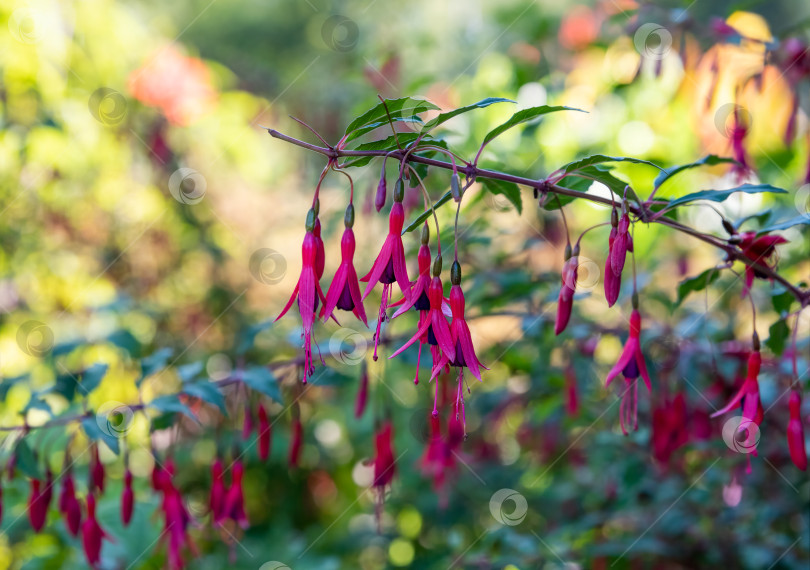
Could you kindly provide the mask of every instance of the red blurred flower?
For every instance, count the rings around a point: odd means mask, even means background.
[[[652,439],[653,455],[660,464],[668,464],[673,453],[688,442],[689,437],[688,414],[685,397],[679,392],[672,400],[666,399],[652,411]]]
[[[195,121],[210,110],[216,98],[216,92],[212,84],[209,71],[202,60],[184,56],[172,45],[161,50],[144,65],[130,74],[128,82],[129,90],[136,99],[147,105],[159,108],[170,122],[176,125],[187,125]]]
[[[791,393],[789,403],[790,418],[788,423],[787,432],[787,437],[789,450],[792,461],[800,470],[805,471],[807,468],[807,458],[803,428],[800,412],[801,404],[801,396],[798,390],[793,389]]]
[[[624,213],[620,220],[617,211],[613,209],[611,222],[612,228],[609,237],[609,251],[605,266],[604,286],[606,298],[609,306],[613,306],[618,298],[621,286],[621,278],[626,259],[626,252],[633,252],[633,240],[629,232],[630,222],[628,214]]]
[[[224,516],[224,509],[226,492],[223,477],[223,468],[221,460],[218,457],[213,463],[211,468],[212,480],[209,498],[209,506],[214,524],[219,524]]]
[[[341,250],[342,260],[329,288],[320,316],[325,321],[332,316],[335,309],[350,311],[368,327],[367,320],[360,291],[357,274],[353,264],[353,260],[356,244],[352,227],[354,220],[354,206],[350,204],[346,210],[345,227],[341,242]]]
[[[565,330],[570,319],[577,280],[577,271],[578,265],[579,245],[577,244],[572,252],[569,245],[566,246],[566,256],[562,271],[562,283],[558,300],[557,314],[555,326],[555,335],[558,335]]]
[[[260,459],[265,460],[269,457],[271,445],[272,429],[271,425],[268,419],[267,411],[262,403],[259,403],[258,410],[258,417],[259,421],[258,430],[258,454]]]
[[[90,478],[88,486],[90,494],[97,490],[101,495],[104,492],[105,470],[103,465],[100,460],[99,456],[98,445],[94,443],[91,448],[91,457],[89,469],[89,478]]]
[[[248,527],[249,525],[244,508],[244,501],[243,480],[244,468],[240,460],[235,460],[231,469],[232,477],[231,484],[225,496],[225,500],[223,512],[224,518],[230,518],[244,529]]]
[[[390,484],[394,477],[396,472],[396,466],[393,448],[392,437],[393,439],[392,425],[389,420],[385,420],[378,429],[375,435],[374,479],[372,484],[376,488],[383,488]]]
[[[368,384],[369,380],[367,366],[364,360],[363,362],[362,369],[358,391],[355,404],[355,418],[359,419],[363,414],[366,408],[368,393]]]
[[[87,561],[91,568],[95,569],[100,561],[100,556],[103,539],[111,540],[101,527],[96,518],[96,501],[94,496],[91,492],[86,498],[87,512],[87,516],[85,520],[82,524],[82,541],[83,547]]]
[[[781,244],[788,243],[786,239],[777,235],[764,235],[757,237],[756,232],[743,232],[740,236],[740,241],[739,246],[745,256],[752,261],[772,269],[777,265],[773,259],[776,252],[776,246]],[[743,289],[743,297],[747,295],[753,284],[755,277],[762,279],[766,279],[767,275],[754,267],[746,264],[745,273],[745,283]]]
[[[62,486],[58,502],[59,511],[63,514],[66,526],[68,530],[73,536],[77,536],[80,530],[81,518],[81,506],[75,494],[75,485],[71,471],[69,469],[63,476]]]
[[[132,487],[133,477],[131,471],[127,468],[124,475],[124,486],[121,498],[121,518],[123,524],[126,528],[131,520],[133,514],[134,504],[134,493]]]
[[[31,526],[34,531],[38,532],[43,528],[47,514],[48,506],[44,499],[41,489],[41,481],[37,479],[31,479],[30,484],[30,494],[28,504],[28,515]]]
[[[742,403],[742,415],[745,420],[741,425],[743,429],[748,422],[753,422],[757,425],[761,424],[764,414],[760,398],[759,390],[758,377],[761,365],[761,355],[759,351],[759,342],[755,339],[755,350],[750,353],[748,360],[748,365],[746,377],[742,385],[737,393],[726,406],[711,414],[712,418],[722,415],[730,411]]]
[[[296,415],[293,419],[291,431],[291,437],[288,460],[290,467],[297,467],[299,461],[303,435],[302,430],[302,425],[298,416]]]
[[[620,421],[623,434],[628,435],[628,426],[632,425],[632,429],[637,429],[638,377],[642,376],[649,391],[652,392],[650,379],[640,344],[641,316],[637,309],[633,309],[630,320],[629,335],[622,352],[617,362],[607,375],[606,386],[621,373],[625,379],[625,389],[621,396],[620,413]]]
[[[577,380],[573,366],[569,365],[565,370],[566,403],[566,410],[569,416],[574,417],[578,416],[579,403],[578,399]]]

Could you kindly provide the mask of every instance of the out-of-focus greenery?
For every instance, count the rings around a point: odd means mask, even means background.
[[[763,64],[761,45],[743,42],[717,48],[708,24],[712,17],[728,18],[738,7],[734,2],[673,2],[638,5],[624,0],[580,7],[568,2],[304,2],[208,0],[173,2],[54,1],[4,2],[0,19],[0,425],[41,424],[54,417],[98,410],[112,402],[133,406],[179,391],[188,379],[176,367],[200,362],[199,381],[222,380],[234,370],[298,357],[300,325],[295,314],[271,326],[297,282],[304,220],[324,158],[269,138],[262,125],[317,143],[288,113],[308,122],[333,144],[351,119],[384,96],[424,95],[446,110],[492,96],[515,99],[519,108],[548,103],[583,108],[589,113],[557,114],[497,138],[482,155],[481,165],[535,178],[588,154],[628,155],[670,166],[732,151],[716,119],[722,105],[735,101],[736,70]],[[398,360],[371,362],[364,326],[347,316],[351,356],[318,370],[309,388],[302,389],[294,367],[275,367],[265,399],[274,422],[272,458],[260,463],[253,442],[240,440],[244,391],[226,387],[227,418],[210,406],[196,407],[201,423],[151,410],[135,413],[121,438],[136,479],[136,518],[125,530],[118,519],[123,459],[101,446],[112,481],[99,506],[99,519],[116,541],[103,546],[103,568],[151,568],[166,565],[156,497],[148,485],[153,449],[176,458],[178,483],[201,526],[193,532],[201,553],[189,563],[193,568],[256,568],[275,560],[294,568],[697,568],[806,568],[809,482],[786,455],[788,361],[768,352],[760,384],[766,413],[759,451],[746,475],[747,456],[731,452],[720,437],[723,417],[712,422],[712,438],[689,441],[663,466],[651,454],[650,411],[666,394],[685,393],[690,411],[704,414],[725,404],[743,364],[726,351],[733,340],[745,346],[753,323],[736,276],[727,272],[708,289],[677,305],[676,283],[721,262],[717,251],[656,225],[636,224],[635,247],[645,324],[643,336],[655,381],[653,397],[642,393],[639,432],[621,436],[616,392],[602,386],[624,340],[630,307],[628,272],[618,307],[607,310],[598,273],[607,251],[607,229],[589,231],[581,245],[595,272],[578,297],[569,331],[555,339],[553,325],[565,232],[558,214],[537,208],[525,189],[519,215],[508,201],[475,185],[461,210],[459,247],[470,322],[480,357],[491,369],[468,395],[466,440],[451,482],[438,496],[419,470],[433,386],[413,384],[414,351]],[[810,150],[806,81],[802,90],[799,134],[789,147],[782,141],[790,99],[786,75],[769,66],[758,90],[749,85],[738,96],[752,117],[747,148],[761,181],[788,189],[787,196],[743,195],[715,206],[733,221],[771,207],[774,220],[795,216]],[[27,525],[27,478],[19,472],[13,481],[4,476],[0,568],[85,568],[80,542],[69,535],[53,507],[46,530],[35,535]],[[206,509],[212,458],[237,446],[246,449],[248,530],[231,536],[208,526]],[[372,208],[380,162],[352,171],[357,195],[357,271],[370,267],[388,222]],[[374,424],[386,411],[393,416],[398,473],[376,532],[370,467]],[[79,492],[84,493],[87,439],[77,424],[34,432],[25,441],[59,474],[67,445],[76,461]],[[444,138],[455,151],[471,159],[487,131],[509,118],[516,107],[498,103],[447,122]],[[786,0],[745,4],[765,19],[738,24],[755,33],[807,37],[808,6]],[[320,194],[327,257],[324,287],[336,269],[347,179],[330,174]],[[686,171],[658,192],[661,198],[732,185],[727,165]],[[809,277],[808,235],[797,226],[781,233],[791,241],[780,249],[780,271],[794,283]],[[760,280],[754,289],[759,336],[797,307]],[[644,21],[663,25],[675,42],[660,62],[641,56],[633,33]],[[492,494],[505,488],[519,492],[529,503],[525,521],[500,525],[489,511]],[[97,362],[109,365],[102,383],[89,394],[66,398],[54,389]],[[300,469],[288,469],[290,403],[297,399],[306,435]],[[610,218],[608,209],[580,203],[565,208],[572,235]],[[360,421],[353,418],[359,355],[370,363],[371,407]],[[657,171],[644,165],[618,165],[613,172],[646,197]],[[681,210],[683,222],[724,235],[717,213],[698,207]],[[581,402],[577,417],[566,416],[564,368],[573,361]],[[315,327],[322,351],[346,351],[346,336],[332,323]],[[141,359],[167,347],[169,368],[141,380]],[[452,244],[452,207],[438,210],[444,248]],[[430,171],[427,184],[435,199],[447,189],[449,174]],[[800,370],[807,370],[807,310],[799,337]],[[388,336],[403,339],[416,326],[413,319],[391,324]],[[277,251],[276,264],[260,265],[262,247]],[[410,218],[421,209],[421,197],[409,190]],[[172,176],[182,168],[196,171],[183,186]],[[408,259],[415,259],[417,236],[405,237]],[[3,457],[9,457],[19,433],[4,438]],[[599,337],[592,357],[580,347]]]

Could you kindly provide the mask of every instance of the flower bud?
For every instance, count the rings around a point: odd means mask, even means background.
[[[125,527],[130,523],[133,514],[134,504],[134,495],[132,485],[133,476],[129,469],[127,468],[124,475],[124,487],[121,498],[121,516],[122,522]]]
[[[253,419],[251,407],[249,402],[246,402],[244,410],[244,416],[242,430],[242,439],[247,440],[249,439],[253,430]]]
[[[426,221],[422,229],[421,236],[421,244],[424,245],[428,245],[429,243],[430,234],[430,230],[427,222]]]
[[[432,274],[435,277],[439,277],[441,273],[442,267],[442,259],[441,255],[437,255],[434,260]]]
[[[355,218],[355,210],[353,204],[350,203],[347,207],[345,212],[344,219],[344,224],[345,228],[352,228],[354,224]]]
[[[393,196],[394,201],[398,203],[402,202],[404,198],[404,183],[402,178],[398,178],[395,184]]]
[[[451,177],[450,188],[452,196],[455,202],[461,202],[461,196],[460,181],[458,173],[454,172]]]
[[[807,457],[803,427],[800,414],[801,402],[801,395],[797,390],[793,390],[789,399],[790,419],[788,423],[787,434],[788,446],[791,458],[796,467],[803,471],[807,470]]]
[[[28,503],[28,511],[29,521],[33,530],[37,533],[43,528],[47,513],[47,505],[43,499],[41,489],[41,481],[33,478],[30,482],[30,495]]]
[[[455,259],[451,266],[451,285],[460,285],[461,279],[461,270],[459,262]]]
[[[212,480],[211,488],[209,498],[209,506],[212,517],[212,521],[216,524],[220,523],[224,515],[225,498],[226,492],[223,479],[223,468],[221,460],[218,457],[213,463],[211,468]]]
[[[363,414],[366,407],[368,391],[368,380],[369,382],[367,366],[364,360],[363,362],[362,369],[355,407],[355,418],[359,419]]]
[[[293,420],[291,432],[291,438],[289,450],[288,462],[291,467],[297,467],[300,457],[300,453],[302,445],[302,426],[299,417],[296,416]]]
[[[375,199],[375,207],[378,213],[383,208],[386,202],[387,192],[387,186],[385,176],[383,175],[380,180],[377,189]]]

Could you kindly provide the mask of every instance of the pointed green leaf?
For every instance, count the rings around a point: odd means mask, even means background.
[[[535,119],[549,113],[566,110],[570,110],[584,112],[583,110],[564,106],[550,106],[544,105],[525,109],[516,113],[508,120],[488,133],[485,137],[482,146],[487,144],[502,133],[515,126]]]
[[[651,166],[660,170],[664,170],[659,166],[652,162],[645,160],[628,157],[616,157],[599,154],[586,157],[570,163],[559,169],[560,173],[569,173],[574,172],[586,167],[607,162],[628,162],[638,164],[643,164]]]
[[[425,220],[432,216],[432,212],[431,209],[427,209],[421,214],[402,231],[402,235],[412,231],[420,227]],[[437,209],[452,199],[451,191],[447,191],[442,197],[433,204],[433,209]]]
[[[699,200],[706,200],[716,202],[721,202],[725,200],[735,193],[742,192],[750,194],[759,193],[770,193],[783,194],[788,193],[784,190],[767,184],[743,184],[742,186],[724,190],[705,190],[693,193],[671,200],[667,207],[670,208]]]
[[[765,342],[766,346],[777,356],[781,356],[784,350],[790,331],[785,319],[780,319],[769,327],[769,337]]]
[[[703,166],[712,166],[724,163],[735,163],[736,161],[731,158],[719,157],[715,155],[708,155],[697,161],[692,163],[691,163],[668,168],[663,170],[656,178],[654,182],[654,187],[658,188],[665,182],[677,174],[685,170]]]
[[[257,366],[246,369],[242,373],[241,380],[252,389],[268,396],[277,402],[281,402],[282,398],[277,379],[274,375],[267,367],[261,366]]]
[[[448,112],[440,114],[426,123],[422,130],[422,132],[428,131],[458,115],[480,108],[484,108],[495,103],[504,102],[515,103],[515,101],[503,98],[495,97],[490,97],[473,104],[458,108]]]
[[[108,365],[103,363],[97,363],[84,370],[84,371],[81,375],[81,381],[79,385],[83,394],[87,395],[98,387],[106,374],[108,369]]]
[[[172,394],[158,397],[148,403],[148,406],[163,413],[182,413],[199,424],[199,421],[190,409],[185,403],[181,402],[177,394]]]
[[[81,422],[83,430],[91,441],[101,441],[111,449],[116,455],[120,453],[120,447],[118,438],[103,431],[99,425],[95,416],[84,418]]]
[[[236,349],[237,354],[241,355],[245,354],[248,350],[254,346],[256,337],[257,335],[271,327],[273,323],[273,319],[271,318],[251,326],[243,330],[239,336],[239,340]]]
[[[214,382],[201,381],[187,384],[183,388],[183,392],[188,395],[199,399],[220,409],[224,415],[226,412],[224,396]]]
[[[758,230],[757,235],[762,235],[770,232],[788,229],[797,225],[810,225],[810,214],[801,214],[793,218],[779,222]]]
[[[517,184],[500,180],[486,178],[482,178],[481,180],[483,187],[493,194],[499,194],[505,196],[515,207],[519,214],[522,213],[522,204],[521,191]]]
[[[678,287],[678,298],[676,302],[676,306],[681,304],[684,299],[692,292],[699,291],[704,289],[718,278],[721,272],[716,268],[710,268],[694,277],[681,281]]]
[[[181,380],[185,383],[190,381],[197,377],[202,371],[204,367],[204,363],[202,361],[198,361],[183,365],[176,368],[177,373]]]
[[[163,348],[142,359],[141,362],[141,380],[164,369],[173,353],[173,350],[169,348]]]
[[[404,118],[412,118],[419,114],[429,110],[439,110],[439,107],[428,101],[415,98],[405,97],[396,99],[385,99],[385,105],[381,102],[352,121],[346,129],[345,134],[348,135],[367,125],[378,123],[380,126],[388,121],[389,113],[392,119],[397,120]]]
[[[15,465],[22,473],[31,478],[38,479],[40,476],[40,469],[34,453],[28,445],[26,440],[21,438],[15,447],[14,451]]]

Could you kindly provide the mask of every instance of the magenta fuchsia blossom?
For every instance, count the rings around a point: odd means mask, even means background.
[[[776,246],[787,243],[786,239],[777,235],[764,235],[757,237],[756,232],[743,232],[740,236],[740,241],[739,246],[745,256],[753,262],[772,269],[775,267],[774,257],[776,253]],[[766,275],[754,267],[746,264],[745,271],[745,279],[742,294],[743,298],[748,294],[756,278],[767,279]]]
[[[131,471],[127,468],[124,475],[124,487],[121,498],[121,517],[123,526],[128,526],[132,518],[134,507],[134,494],[132,486],[133,478]]]
[[[611,223],[612,227],[609,237],[609,251],[605,266],[604,285],[606,298],[609,306],[613,306],[618,298],[621,286],[621,278],[626,259],[627,252],[633,252],[633,240],[629,232],[630,226],[629,214],[625,213],[619,218],[617,211],[613,210]]]
[[[748,360],[748,365],[746,377],[742,385],[737,393],[726,406],[711,414],[712,418],[725,414],[742,404],[742,416],[749,422],[753,422],[758,425],[762,422],[764,414],[760,398],[758,379],[762,360],[759,350],[759,341],[755,338],[755,350],[750,353]],[[743,424],[740,428],[744,428]]]
[[[566,246],[566,256],[562,271],[562,282],[558,300],[557,315],[555,325],[555,335],[558,335],[564,331],[570,319],[577,280],[577,274],[579,250],[579,244],[571,251],[570,245]]]
[[[109,536],[100,526],[96,518],[96,500],[92,493],[87,496],[87,515],[85,520],[82,524],[82,541],[83,547],[88,564],[93,569],[97,568],[100,561],[100,557],[102,545],[102,541],[106,539],[110,540]]]
[[[798,469],[806,472],[808,463],[805,445],[804,430],[801,417],[801,396],[798,390],[794,389],[791,393],[789,401],[789,411],[790,417],[787,429],[787,438],[789,451],[791,459]]]
[[[332,316],[335,309],[350,311],[367,326],[368,325],[359,286],[357,274],[353,264],[353,260],[356,246],[354,234],[352,228],[354,221],[354,207],[350,204],[347,209],[345,217],[345,228],[341,242],[341,249],[342,261],[336,272],[326,296],[320,315],[325,321]]]
[[[625,379],[625,387],[621,397],[620,412],[620,422],[622,430],[625,435],[629,434],[628,426],[633,430],[637,429],[638,384],[637,382],[639,375],[642,377],[649,391],[652,392],[650,379],[640,345],[641,317],[637,309],[633,309],[630,319],[629,335],[618,360],[606,377],[606,387],[621,373]]]
[[[307,230],[302,247],[302,268],[299,280],[290,299],[276,320],[277,321],[284,316],[291,307],[293,302],[297,299],[303,327],[304,347],[304,372],[303,383],[307,383],[307,377],[314,373],[312,349],[312,332],[319,300],[324,301],[324,296],[319,283],[319,278],[317,274],[318,244],[313,229],[317,220],[315,212],[312,208],[307,216]]]

